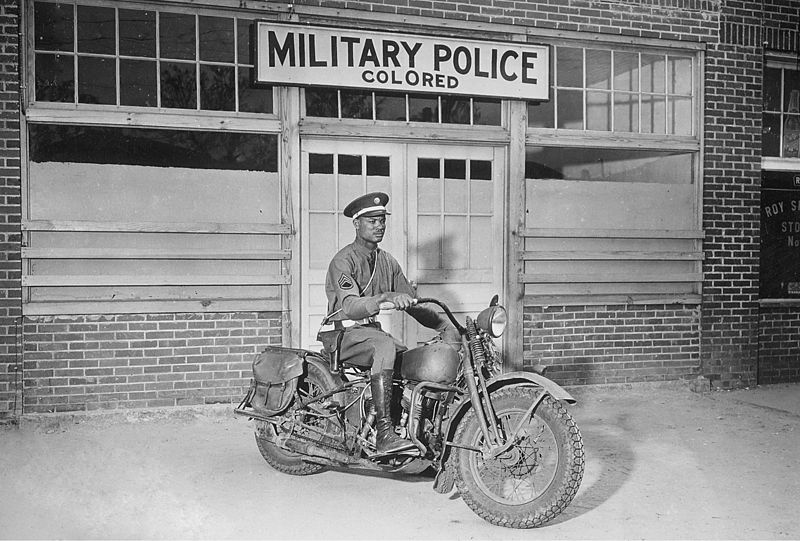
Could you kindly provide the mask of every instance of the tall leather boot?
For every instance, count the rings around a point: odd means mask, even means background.
[[[382,454],[390,454],[416,447],[413,443],[400,437],[393,431],[390,414],[393,370],[384,370],[377,373],[371,374],[370,382],[373,402],[376,412],[376,423],[377,435],[376,439],[377,453]]]

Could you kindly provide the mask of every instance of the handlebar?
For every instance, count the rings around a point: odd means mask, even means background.
[[[462,334],[466,334],[466,329],[460,324],[446,304],[439,300],[434,298],[426,298],[421,298],[412,299],[412,305],[415,305],[425,303],[430,303],[435,304],[441,308],[458,331]],[[395,304],[390,301],[384,301],[378,304],[381,310],[389,310],[395,308]]]

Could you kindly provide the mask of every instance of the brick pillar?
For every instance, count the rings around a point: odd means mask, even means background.
[[[20,414],[21,404],[21,357],[19,326],[21,315],[21,174],[20,143],[18,37],[19,27],[19,0],[4,0],[0,5],[0,338],[0,418],[0,422],[13,419]]]
[[[709,44],[706,57],[705,90],[705,145],[703,219],[706,232],[702,321],[702,371],[719,388],[751,385],[756,382],[758,347],[758,308],[759,280],[761,117],[763,58],[760,15],[761,1],[724,1],[721,7],[719,43]]]

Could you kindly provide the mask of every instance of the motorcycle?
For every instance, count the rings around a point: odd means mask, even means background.
[[[578,490],[584,472],[584,448],[580,430],[564,406],[576,401],[567,391],[538,372],[503,372],[501,354],[493,339],[502,336],[508,318],[496,295],[474,321],[468,315],[463,326],[441,300],[420,297],[416,302],[438,304],[462,336],[461,350],[437,338],[398,355],[393,386],[392,415],[396,433],[414,444],[413,448],[389,456],[376,453],[375,410],[371,402],[368,367],[339,361],[338,353],[269,346],[255,358],[252,385],[234,412],[255,420],[255,440],[262,456],[275,470],[292,475],[311,475],[329,467],[374,470],[403,474],[419,474],[431,467],[435,472],[433,490],[446,495],[455,487],[471,510],[491,524],[514,528],[536,528],[557,516],[569,505]]]

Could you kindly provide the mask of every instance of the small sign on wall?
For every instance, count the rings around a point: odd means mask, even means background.
[[[761,213],[760,297],[765,299],[800,298],[800,172],[774,171],[762,171]]]
[[[544,101],[549,98],[549,47],[521,43],[458,39],[383,32],[374,32],[263,21],[256,22],[256,81],[260,83],[308,86],[327,86],[385,91],[468,95]]]

